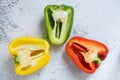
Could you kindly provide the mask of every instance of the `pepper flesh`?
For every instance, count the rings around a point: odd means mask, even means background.
[[[108,53],[108,48],[102,43],[97,41],[84,38],[82,37],[76,36],[74,37],[67,42],[69,43],[67,43],[65,48],[67,53],[78,67],[83,71],[90,74],[95,72],[95,71],[99,66],[102,60],[103,61],[105,59]]]
[[[47,36],[50,42],[55,45],[60,45],[65,43],[69,36],[71,31],[73,21],[73,17],[74,11],[73,7],[65,5],[49,5],[45,7],[44,12],[46,27]]]
[[[11,56],[13,59],[15,63],[15,70],[16,74],[23,76],[26,75],[30,74],[42,68],[46,65],[47,65],[50,59],[49,48],[50,48],[49,44],[46,40],[33,37],[29,36],[25,36],[23,37],[17,38],[10,42],[9,46],[8,46]]]

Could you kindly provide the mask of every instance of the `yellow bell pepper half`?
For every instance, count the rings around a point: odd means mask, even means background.
[[[11,55],[15,63],[15,73],[22,76],[30,74],[42,68],[43,67],[49,62],[50,58],[49,50],[50,46],[48,42],[46,40],[42,39],[29,36],[25,36],[23,37],[17,38],[10,42],[8,47]]]

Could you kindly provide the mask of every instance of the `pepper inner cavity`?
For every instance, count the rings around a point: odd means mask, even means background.
[[[77,43],[73,42],[72,45],[72,47],[77,49],[80,50],[80,51],[85,53],[89,51],[87,48]]]
[[[21,65],[20,69],[25,69],[23,68],[27,69],[24,67],[30,66],[34,66],[37,60],[43,56],[45,51],[44,49],[39,46],[32,45],[28,44],[24,44],[24,45],[19,46],[14,49],[19,52],[18,53],[19,62]]]
[[[62,22],[61,21],[57,21],[56,24],[56,30],[55,37],[60,38],[62,26]]]
[[[91,70],[91,68],[89,64],[90,63],[86,63],[84,57],[81,53],[81,52],[76,49],[73,49],[73,50],[75,54],[75,56],[76,54],[81,64],[86,68],[90,70]]]
[[[54,29],[55,21],[53,19],[52,12],[49,8],[47,11],[49,14],[48,13],[49,23],[52,29]]]
[[[53,11],[52,15],[53,17],[54,23],[55,21],[54,28],[53,30],[55,35],[54,36],[59,39],[63,28],[67,25],[68,17],[68,12],[67,12],[63,10],[57,10]]]
[[[98,60],[98,54],[97,53],[98,51],[94,49],[88,47],[87,49],[85,46],[84,46],[80,44],[76,43],[74,43],[73,41],[72,46],[73,49],[77,49],[78,51],[79,53],[80,51],[80,55],[81,53],[84,57],[86,63],[90,63],[96,60]]]

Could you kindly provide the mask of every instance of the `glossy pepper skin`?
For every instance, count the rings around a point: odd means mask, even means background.
[[[10,42],[8,48],[10,52],[11,56],[13,59],[15,63],[15,73],[22,76],[30,74],[42,68],[46,65],[47,65],[50,59],[49,48],[50,48],[49,44],[46,40],[42,39],[29,36],[23,36],[25,37],[20,37],[15,39]],[[37,46],[39,46],[42,50],[38,52],[42,52],[43,55],[33,58],[32,60],[35,61],[34,65],[32,66],[28,66],[22,69],[19,67],[21,67],[20,60],[19,61],[20,56],[18,54],[18,50],[17,52],[16,47],[23,45],[25,44]],[[37,50],[36,53],[35,52],[33,56],[31,53],[32,58],[33,57],[37,55]],[[27,54],[26,52],[25,54]]]
[[[73,20],[74,11],[73,7],[65,5],[49,5],[45,7],[44,12],[46,27],[47,36],[51,44],[52,43],[54,45],[60,45],[65,43],[69,36],[71,31]]]
[[[95,72],[95,71],[103,60],[105,59],[108,53],[108,49],[103,43],[93,40],[92,40],[85,38],[77,36],[76,36],[72,38],[71,38],[66,45],[65,50],[66,48],[66,51],[69,56],[78,67],[83,71],[89,74],[91,74]],[[85,57],[84,55],[86,54],[87,56]]]

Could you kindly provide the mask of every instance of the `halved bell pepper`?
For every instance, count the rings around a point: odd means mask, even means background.
[[[10,42],[9,46],[8,46],[11,56],[13,59],[15,63],[15,70],[16,74],[21,75],[27,75],[32,73],[40,69],[46,65],[49,61],[50,59],[49,48],[50,48],[49,44],[46,40],[42,39],[29,36],[25,36],[23,37],[17,38]]]
[[[77,36],[76,36],[72,38],[71,38],[66,45],[66,46],[65,48],[67,53],[77,66],[83,71],[90,74],[95,72],[95,71],[103,60],[105,59],[108,53],[108,49],[103,43],[93,40],[92,40],[85,38]]]
[[[73,21],[73,17],[74,11],[73,7],[65,5],[49,5],[45,7],[44,12],[46,27],[47,36],[50,42],[55,45],[60,45],[65,43],[69,36],[71,31]]]

